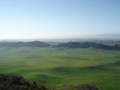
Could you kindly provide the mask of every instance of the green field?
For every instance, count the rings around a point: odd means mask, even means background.
[[[49,85],[57,85],[74,84],[89,84],[96,85],[103,90],[120,90],[120,51],[114,50],[109,50],[91,49],[93,48],[85,49],[70,49],[46,48],[37,48],[23,47],[19,48],[7,47],[4,47],[0,48],[0,73],[9,74],[15,74],[21,75],[30,80],[36,81],[36,82]]]

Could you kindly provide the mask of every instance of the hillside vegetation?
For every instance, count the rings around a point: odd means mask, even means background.
[[[82,48],[76,47],[78,48],[59,47],[55,47],[57,46],[56,44],[53,48],[50,44],[50,46],[44,47],[38,47],[24,46],[20,47],[2,46],[0,48],[0,72],[1,74],[10,75],[22,76],[31,82],[35,82],[39,85],[44,85],[48,87],[55,87],[59,88],[64,87],[69,87],[85,85],[91,86],[91,85],[96,87],[100,90],[119,90],[120,88],[120,53],[119,49],[101,49],[89,47],[90,48]],[[71,87],[70,89],[67,90],[71,90]]]

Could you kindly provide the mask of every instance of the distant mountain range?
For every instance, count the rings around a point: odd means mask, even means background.
[[[0,47],[46,47],[51,46],[49,44],[44,42],[38,41],[33,41],[29,42],[0,42]]]
[[[59,42],[57,43],[56,41],[56,44],[54,44],[51,42],[52,43],[48,42],[34,41],[30,41],[32,42],[0,42],[0,47],[18,47],[16,48],[21,47],[45,47],[60,48],[60,49],[63,48],[61,49],[66,48],[91,48],[104,49],[108,49],[106,50],[110,49],[108,50],[113,49],[120,50],[120,41],[112,42],[113,41],[109,42],[103,42],[99,41],[101,42],[95,41],[94,42],[92,41],[87,42],[89,41],[82,42],[78,41],[71,42],[73,41],[65,42]]]
[[[82,41],[80,42],[84,41],[82,42],[87,41],[97,41],[95,40],[100,41],[100,40],[105,41],[110,41],[108,40],[116,41],[120,41],[120,34],[97,34],[95,35],[87,35],[75,37],[61,38],[63,37],[59,38],[53,38],[49,39],[51,38],[48,38],[44,39],[46,38],[41,39],[37,38],[38,39],[4,39],[0,40],[0,42],[19,42],[17,41],[21,42],[19,41],[24,42],[30,42],[35,41],[50,42],[63,42],[76,41],[74,42],[78,41]]]

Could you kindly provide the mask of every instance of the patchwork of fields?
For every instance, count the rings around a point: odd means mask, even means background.
[[[3,47],[1,48],[0,49],[0,73],[9,74],[21,75],[30,80],[36,81],[36,82],[49,85],[53,85],[78,84],[87,84],[98,85],[96,86],[103,89],[101,90],[119,90],[120,88],[120,51],[114,50],[107,50],[87,48],[85,49],[80,48],[72,49],[68,48],[64,49],[52,48],[42,48],[34,47],[36,48],[26,47],[21,47],[17,48],[11,47]]]

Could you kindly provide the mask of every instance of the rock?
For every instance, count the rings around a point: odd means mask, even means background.
[[[79,89],[80,90],[99,90],[96,86],[90,85],[81,85]]]

